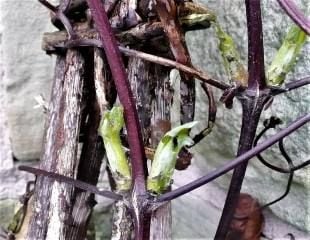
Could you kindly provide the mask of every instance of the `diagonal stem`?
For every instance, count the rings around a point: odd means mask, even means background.
[[[37,176],[45,176],[60,182],[64,182],[71,185],[75,187],[95,194],[109,198],[115,200],[120,200],[124,198],[120,195],[116,193],[109,191],[104,190],[100,190],[95,186],[91,184],[66,176],[52,172],[47,171],[37,168],[26,166],[22,165],[18,167],[19,170],[28,172],[36,175]]]
[[[286,90],[289,91],[293,90],[306,85],[310,84],[310,76],[306,76],[308,77],[305,77],[301,79],[294,81],[292,81],[286,84],[285,87]]]
[[[107,58],[113,76],[120,101],[124,108],[126,126],[128,134],[131,161],[132,167],[133,183],[134,187],[133,187],[138,195],[146,194],[145,179],[146,159],[144,151],[142,138],[134,97],[130,87],[125,68],[113,33],[107,16],[102,3],[100,0],[87,0],[89,6],[93,16],[95,24],[101,38],[102,42]]]
[[[132,211],[132,215],[134,219],[135,229],[135,239],[141,240],[146,238],[149,230],[147,226],[144,225],[145,215],[145,205],[143,202],[147,195],[145,179],[147,173],[146,158],[144,150],[143,142],[137,110],[134,97],[127,76],[123,61],[117,45],[116,39],[114,35],[102,2],[99,0],[86,0],[92,13],[95,24],[100,36],[116,87],[120,101],[123,106],[125,115],[125,122],[128,135],[132,172],[132,182],[133,180],[131,195]]]
[[[219,89],[224,90],[228,89],[231,87],[230,85],[218,80],[214,79],[213,79],[205,72],[198,70],[193,67],[168,59],[161,57],[153,55],[139,51],[119,46],[120,51],[125,55],[130,56],[137,57],[145,60],[151,62],[163,65],[163,66],[172,67],[177,69],[183,72],[191,75],[206,83],[207,83]]]
[[[270,87],[271,91],[271,94],[274,96],[284,93],[286,93],[295,89],[297,89],[301,87],[306,86],[310,84],[310,76],[307,76],[301,79],[291,81],[286,84],[285,84],[284,88],[276,87]]]
[[[289,135],[302,126],[310,121],[310,114],[306,114],[308,115],[303,116],[292,123],[287,127],[263,142],[258,145],[252,149],[239,156],[233,160],[229,161],[224,165],[211,172],[205,176],[198,179],[177,189],[167,193],[163,194],[156,199],[157,202],[161,202],[168,201],[172,200],[187,193],[192,191],[206,184],[223,175],[238,166],[248,161],[255,156],[261,152],[265,150],[274,144],[278,141]]]
[[[310,21],[298,8],[291,0],[277,0],[280,5],[292,20],[302,29],[309,35],[310,35]]]

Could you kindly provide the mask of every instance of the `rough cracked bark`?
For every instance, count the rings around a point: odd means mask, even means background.
[[[79,137],[81,103],[83,83],[84,60],[79,52],[75,50],[68,50],[66,57],[60,56],[57,59],[57,64],[48,115],[41,160],[40,168],[50,171],[55,172],[71,177],[75,176],[78,162],[77,161],[78,137]],[[71,199],[73,192],[73,187],[63,183],[59,183],[44,177],[37,177],[36,188],[34,198],[33,213],[28,232],[27,239],[65,239],[66,228],[72,219],[68,211],[72,205]]]
[[[128,62],[129,78],[134,93],[136,97],[136,104],[142,129],[144,141],[144,144],[149,147],[155,148],[164,134],[171,129],[170,116],[171,112],[170,112],[173,96],[173,91],[170,82],[169,73],[170,75],[170,69],[162,66],[150,63],[134,57],[130,57]],[[150,239],[171,239],[171,203],[167,203],[152,213],[151,217],[150,234]]]
[[[84,51],[83,52],[86,60],[85,71],[85,85],[84,92],[86,92],[85,96],[85,105],[83,113],[84,119],[88,119],[87,122],[83,122],[85,126],[83,126],[83,145],[80,158],[77,176],[77,179],[91,184],[96,185],[98,181],[101,166],[104,154],[104,147],[102,141],[98,136],[98,131],[97,131],[100,121],[100,117],[112,104],[115,100],[115,94],[113,94],[113,85],[111,88],[111,75],[108,69],[101,49],[89,49]],[[71,211],[74,224],[69,227],[66,235],[66,239],[85,239],[88,226],[91,216],[93,207],[95,203],[94,194],[75,188],[74,192],[73,201],[73,206]]]

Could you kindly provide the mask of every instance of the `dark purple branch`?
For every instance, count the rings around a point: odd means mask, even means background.
[[[130,86],[120,52],[119,52],[116,40],[111,28],[110,24],[103,5],[100,0],[87,0],[88,4],[93,16],[95,24],[101,38],[102,42],[116,87],[120,101],[124,108],[126,126],[128,135],[131,161],[132,166],[133,184],[133,188],[139,196],[146,193],[145,178],[145,166],[146,160],[138,116],[135,104],[135,100],[132,92]]]
[[[69,36],[69,39],[71,39],[75,36],[72,25],[71,25],[70,21],[64,13],[69,7],[71,0],[68,0],[62,1],[58,7],[53,6],[52,4],[45,0],[39,0],[39,2],[47,8],[54,13],[56,19],[60,20],[60,21],[63,25],[67,31]]]
[[[47,1],[45,0],[39,0],[40,3],[50,10],[55,13],[57,10],[57,8]]]
[[[290,173],[301,169],[309,165],[310,164],[310,160],[307,160],[300,164],[296,166],[294,165],[290,166],[288,169],[279,167],[274,165],[271,163],[265,160],[263,156],[261,154],[257,154],[257,156],[258,160],[267,167],[271,169],[280,173]],[[261,138],[269,129],[274,128],[279,124],[283,123],[280,119],[272,116],[270,119],[264,121],[264,125],[265,127],[257,136],[254,142],[254,147],[256,146],[258,142]],[[286,152],[283,146],[283,139],[279,141],[279,147],[280,151],[284,157],[288,162],[292,162],[290,158]]]
[[[288,92],[292,90],[297,89],[299,88],[307,85],[310,84],[310,76],[308,76],[301,79],[289,82],[290,83],[285,84],[285,86],[284,88],[274,87],[270,87],[271,89],[271,94],[274,96],[279,95],[279,94]]]
[[[310,84],[310,76],[306,76],[308,77],[305,77],[301,79],[296,81],[292,81],[286,84],[285,87],[286,90],[289,91],[293,90],[306,85]]]
[[[40,169],[22,165],[18,167],[19,170],[28,172],[36,175],[37,176],[39,175],[51,178],[57,180],[55,181],[63,182],[67,183],[75,187],[92,193],[112,199],[116,200],[120,200],[124,198],[120,195],[110,191],[100,190],[95,186],[79,180],[62,175],[52,172],[47,171]]]
[[[265,208],[274,204],[280,201],[286,197],[289,194],[291,187],[294,175],[294,171],[292,169],[294,166],[293,162],[289,156],[288,155],[283,145],[283,140],[282,138],[279,142],[279,148],[281,153],[287,162],[289,166],[290,172],[289,171],[289,176],[287,186],[285,191],[281,196],[274,200],[268,203],[261,207],[264,208]]]
[[[259,153],[270,147],[272,145],[290,134],[305,124],[310,121],[310,114],[308,114],[291,123],[287,128],[280,131],[262,143],[258,145],[250,150],[224,165],[218,168],[207,175],[196,180],[177,189],[159,196],[156,201],[160,202],[173,200],[174,199],[187,193],[192,191],[209,182],[219,177],[238,166],[248,161]]]
[[[266,87],[265,75],[264,64],[264,54],[263,39],[262,26],[261,13],[260,0],[245,0],[246,6],[247,23],[248,31],[248,74],[249,78],[248,83],[248,88],[252,90],[256,90],[258,88],[262,89]]]
[[[278,0],[278,2],[280,5],[294,22],[309,35],[310,35],[310,21],[298,8],[291,0]]]
[[[211,86],[205,83],[201,83],[202,88],[206,94],[207,96],[209,105],[208,106],[208,120],[207,127],[204,129],[199,133],[193,137],[194,144],[191,147],[195,146],[197,144],[203,139],[211,132],[216,120],[217,108],[213,92]]]
[[[201,85],[203,89],[207,96],[209,105],[208,116],[208,123],[212,122],[214,125],[216,118],[217,111],[217,107],[216,104],[215,99],[212,88],[207,84],[206,83],[202,83]]]

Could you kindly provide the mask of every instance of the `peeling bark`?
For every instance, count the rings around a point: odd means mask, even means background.
[[[129,78],[134,93],[136,97],[136,103],[140,121],[143,131],[144,144],[153,148],[155,148],[164,134],[171,129],[170,116],[171,112],[170,112],[173,96],[173,91],[170,85],[170,77],[169,79],[170,69],[165,67],[147,62],[133,57],[128,59]],[[154,240],[159,239],[171,239],[171,226],[172,222],[171,215],[171,204],[169,202],[155,211],[151,214],[151,219],[146,219],[146,221],[151,221],[150,226],[150,239]]]
[[[152,82],[154,89],[154,93],[152,96],[152,114],[151,123],[152,127],[151,146],[155,149],[164,134],[171,129],[171,110],[173,98],[173,90],[170,84],[170,70],[167,68],[158,65],[154,65],[154,71],[152,77]],[[150,233],[150,239],[152,240],[171,239],[172,235],[172,223],[171,202],[169,202],[157,209],[152,213]]]
[[[79,52],[72,50],[68,50],[66,57],[60,56],[58,57],[51,97],[51,103],[49,107],[48,117],[40,166],[44,170],[55,172],[71,177],[75,177],[77,164],[77,155],[80,120],[81,103],[83,82],[82,78],[83,74],[84,60]],[[27,239],[65,239],[66,227],[71,224],[72,219],[68,211],[72,205],[72,200],[73,187],[63,183],[59,183],[44,177],[38,177],[36,184],[34,199],[34,209],[28,232]]]
[[[97,131],[100,121],[100,109],[108,106],[108,101],[105,100],[106,105],[103,105],[101,101],[96,99],[95,85],[94,81],[105,83],[105,78],[98,78],[97,71],[102,74],[103,70],[98,66],[94,69],[94,51],[90,49],[84,53],[85,57],[85,86],[84,90],[86,93],[85,100],[86,104],[83,115],[87,116],[87,121],[85,125],[83,134],[84,138],[78,170],[77,179],[95,185],[97,184],[100,172],[102,161],[104,154],[104,147],[102,142],[98,135],[98,131]],[[96,204],[94,194],[75,188],[73,198],[74,203],[71,211],[73,224],[69,226],[66,232],[66,239],[79,240],[85,239],[93,207]],[[104,107],[100,108],[98,102]]]

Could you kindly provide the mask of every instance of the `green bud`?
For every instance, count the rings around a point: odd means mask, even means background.
[[[147,189],[151,192],[159,194],[166,190],[170,186],[172,181],[172,177],[175,167],[177,156],[180,150],[185,146],[189,146],[193,144],[193,140],[189,137],[189,133],[190,129],[198,123],[197,121],[194,122],[186,123],[171,130],[164,135],[157,147],[152,164],[151,170],[147,182]]]
[[[230,76],[232,80],[236,82],[245,87],[247,86],[248,78],[247,72],[241,60],[240,55],[234,42],[232,37],[230,35],[223,31],[223,30],[217,21],[214,25],[216,31],[216,35],[219,41],[219,45],[218,45],[224,64],[224,66],[226,70]]]

